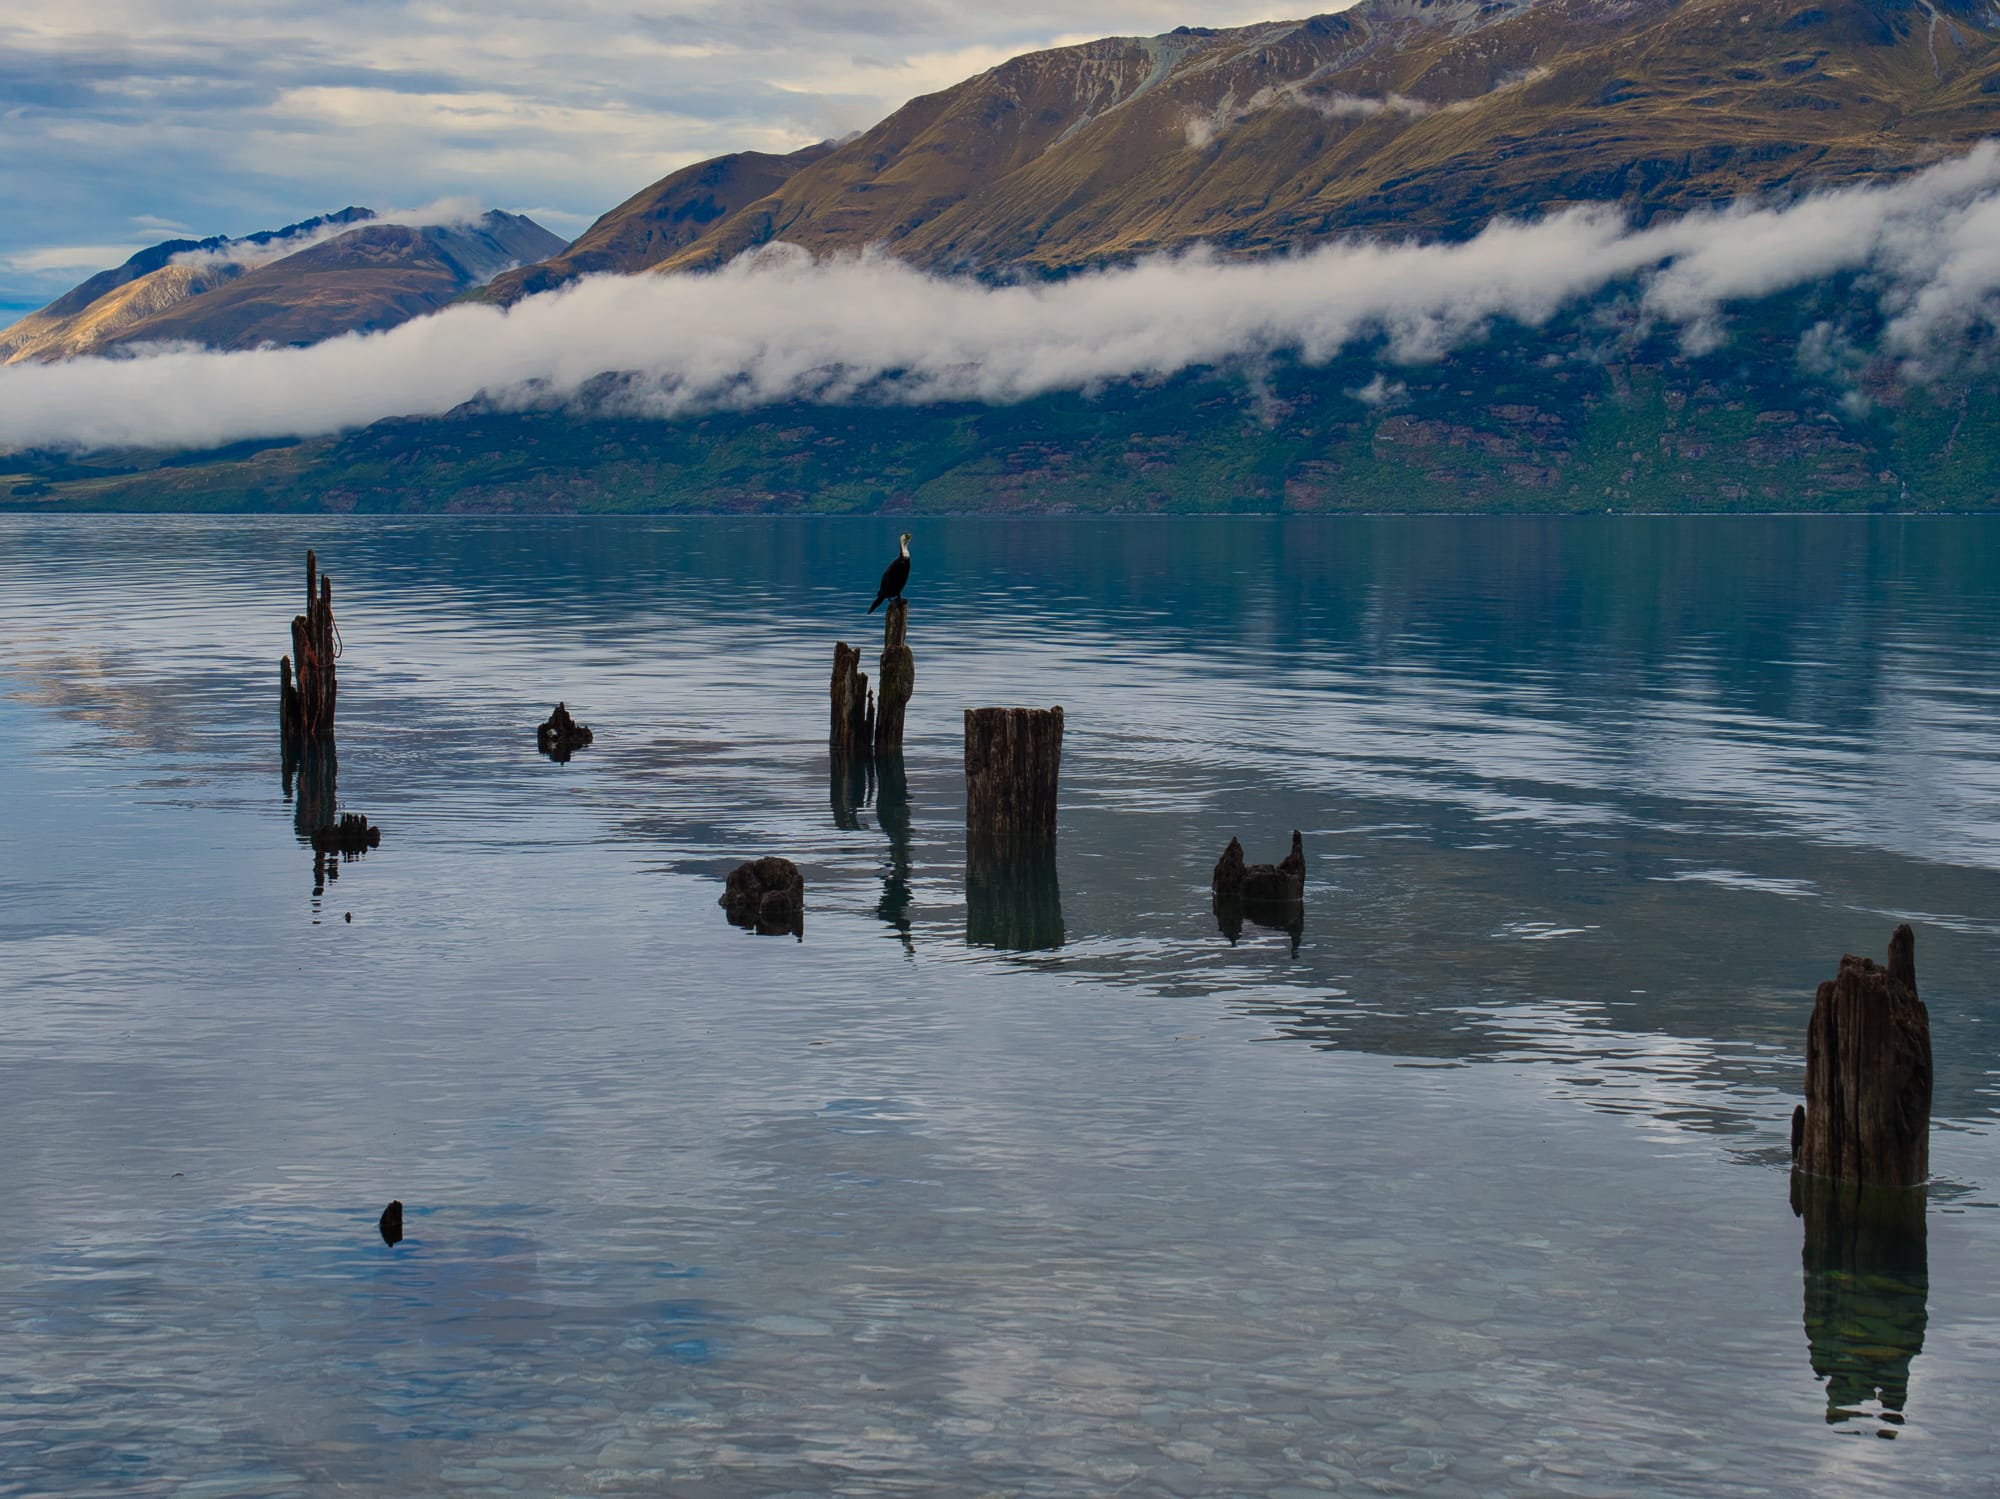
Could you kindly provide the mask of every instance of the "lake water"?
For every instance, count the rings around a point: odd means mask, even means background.
[[[911,640],[918,668],[905,767],[871,785],[830,775],[824,744],[833,642],[880,648],[865,607],[902,522],[4,518],[0,544],[0,1494],[1324,1494],[1994,1494],[2000,1460],[2000,523],[1981,520],[916,521]],[[1856,1251],[1810,1240],[1788,1201],[1787,1139],[1814,985],[1909,919],[1937,1053],[1932,1187],[1920,1237]],[[965,901],[961,709],[1061,702],[1067,713],[1057,885],[995,910]],[[331,576],[342,639],[337,775],[287,799],[275,697],[308,544]],[[1309,864],[1303,928],[1218,928],[1207,877],[1228,838],[1274,861],[1300,828]],[[764,852],[798,860],[809,889],[802,941],[734,929],[716,904],[725,871]],[[299,826],[335,801],[383,826],[380,849],[324,868]],[[597,736],[566,765],[536,755],[533,727],[562,698]],[[376,1231],[390,1198],[408,1211],[400,1245]]]

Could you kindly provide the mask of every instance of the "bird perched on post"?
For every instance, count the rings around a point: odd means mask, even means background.
[[[900,535],[900,554],[888,567],[882,576],[877,596],[867,612],[871,614],[887,600],[900,597],[910,574],[910,549],[911,534],[906,532]]]

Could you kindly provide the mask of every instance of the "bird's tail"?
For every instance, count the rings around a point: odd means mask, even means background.
[[[879,595],[876,600],[871,605],[867,613],[872,615],[884,600]]]

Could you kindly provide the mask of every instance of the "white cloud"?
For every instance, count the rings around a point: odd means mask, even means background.
[[[1179,0],[1028,0],[999,8],[957,0],[569,0],[432,0],[422,5],[359,5],[307,0],[11,0],[0,23],[0,202],[0,303],[23,303],[64,289],[7,264],[55,245],[105,244],[126,237],[141,214],[173,235],[247,234],[351,203],[418,202],[447,193],[471,194],[490,206],[546,205],[580,226],[665,174],[707,156],[745,149],[784,152],[871,125],[914,96],[948,86],[1013,54],[1090,36],[1160,33],[1191,19],[1223,27],[1274,18],[1287,8],[1254,0],[1206,0],[1196,16]]]
[[[478,396],[519,405],[578,401],[603,374],[615,372],[618,410],[657,416],[794,401],[998,402],[1288,353],[1320,363],[1363,340],[1383,340],[1392,360],[1427,361],[1484,335],[1497,318],[1535,325],[1614,283],[1641,278],[1651,315],[1693,327],[1713,322],[1724,305],[1846,271],[1874,271],[1901,350],[1925,354],[1936,331],[1990,317],[2000,278],[2000,149],[1991,145],[1898,184],[1822,194],[1785,208],[1744,208],[1631,229],[1611,208],[1578,209],[1537,223],[1496,223],[1471,241],[1448,244],[1339,243],[1295,256],[1234,264],[1198,252],[1045,284],[994,287],[924,274],[880,255],[816,262],[799,248],[773,244],[710,276],[599,277],[501,309],[460,306],[378,335],[344,337],[310,348],[227,354],[188,350],[0,369],[0,445],[209,445],[248,437],[329,432],[396,415],[437,414]],[[1387,398],[1388,381],[1356,394]]]
[[[87,275],[120,264],[144,246],[137,243],[50,246],[13,252],[0,257],[0,268],[37,275],[57,273]]]
[[[171,264],[204,268],[230,264],[249,268],[270,263],[346,234],[360,226],[353,222],[342,221],[324,224],[288,237],[260,242],[245,240],[232,241],[210,249],[182,251],[171,258]],[[420,227],[459,226],[471,223],[486,212],[474,199],[447,198],[414,209],[392,209],[374,213],[367,223]]]

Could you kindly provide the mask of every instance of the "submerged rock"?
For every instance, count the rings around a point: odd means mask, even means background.
[[[381,841],[381,827],[370,825],[364,814],[350,812],[342,814],[337,823],[329,823],[316,828],[310,835],[311,845],[317,853],[357,854],[379,846]]]
[[[761,934],[791,934],[802,937],[804,898],[803,875],[792,861],[775,855],[740,864],[727,878],[725,893],[719,900],[732,924],[753,928]]]
[[[539,751],[557,762],[567,761],[576,750],[593,743],[593,734],[588,726],[577,722],[568,712],[564,703],[559,702],[549,719],[537,727],[537,742]]]

